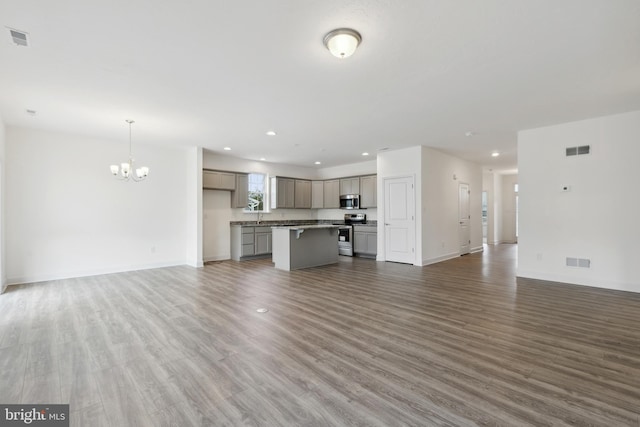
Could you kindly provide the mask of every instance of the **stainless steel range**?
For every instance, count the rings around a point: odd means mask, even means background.
[[[338,230],[338,247],[340,255],[353,256],[353,224],[362,224],[366,223],[366,214],[359,213],[357,214],[344,214],[344,224],[338,224],[342,226]]]

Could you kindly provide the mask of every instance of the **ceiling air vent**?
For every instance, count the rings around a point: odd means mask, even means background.
[[[28,33],[13,29],[9,28],[10,35],[12,40],[15,45],[27,47],[28,45]]]
[[[585,145],[583,146],[571,147],[567,147],[566,150],[566,156],[571,156],[589,154],[590,152],[590,147],[589,145]]]

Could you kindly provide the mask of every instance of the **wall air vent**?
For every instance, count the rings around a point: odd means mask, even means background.
[[[571,147],[567,147],[566,150],[566,156],[571,156],[589,154],[590,152],[590,147],[589,145],[585,145],[583,146]]]
[[[28,33],[21,31],[9,28],[8,28],[12,41],[15,45],[20,46],[28,47],[29,46],[28,39]]]
[[[567,257],[566,260],[566,266],[570,267],[589,268],[590,268],[590,259],[586,259]]]

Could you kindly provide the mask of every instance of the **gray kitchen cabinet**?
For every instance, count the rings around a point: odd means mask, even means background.
[[[371,257],[375,257],[377,254],[377,227],[374,226],[354,225],[354,254],[358,256]]]
[[[312,181],[311,188],[311,208],[315,209],[320,208],[324,208],[324,181]]]
[[[235,186],[235,190],[231,192],[231,208],[246,208],[248,205],[248,174],[237,173],[235,176],[236,182]]]
[[[271,209],[282,208],[295,208],[295,179],[279,177],[273,177],[271,180]]]
[[[339,198],[340,194],[339,191],[340,181],[336,179],[337,180],[330,180],[324,181],[324,187],[323,191],[324,201],[324,208],[340,208],[340,202]]]
[[[255,248],[254,227],[243,227],[242,230],[241,239],[242,247],[241,256],[245,257],[246,256],[251,256],[255,254]]]
[[[296,208],[302,208],[311,209],[311,181],[307,180],[302,180],[296,179],[295,182],[294,201],[295,199],[294,206]]]
[[[228,190],[232,191],[236,189],[236,174],[232,172],[213,171],[207,170],[203,170],[203,189]]]
[[[364,176],[360,177],[360,193],[359,193],[361,197],[360,202],[360,207],[365,208],[373,208],[377,207],[377,175],[372,175],[370,176]]]
[[[272,232],[271,227],[255,227],[255,250],[254,255],[272,254]]]
[[[250,226],[233,225],[231,228],[231,259],[238,261],[245,259],[256,258],[271,254],[272,250],[272,234],[271,227],[265,226],[260,226],[256,227]]]
[[[340,179],[340,195],[355,194],[360,194],[360,177],[352,177],[350,178],[344,178]]]

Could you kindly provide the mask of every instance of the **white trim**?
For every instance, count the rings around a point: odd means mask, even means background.
[[[582,278],[558,274],[521,270],[517,270],[516,277],[521,278],[526,278],[576,285],[623,291],[633,292],[638,293],[638,283],[620,282],[612,281],[605,278]]]
[[[470,248],[470,253],[484,252],[483,251],[483,246],[480,246],[476,247]]]
[[[168,267],[187,265],[183,259],[179,261],[173,261],[157,263],[138,265],[124,266],[104,269],[81,271],[71,271],[62,273],[37,275],[33,276],[24,276],[9,278],[7,280],[7,285],[14,285],[23,284],[66,279],[93,276],[134,271]]]
[[[205,257],[203,261],[205,262],[218,261],[229,260],[231,259],[230,254],[226,254],[228,255],[220,255],[208,257]]]
[[[451,259],[456,258],[460,256],[460,252],[454,252],[447,254],[443,255],[433,258],[427,259],[423,259],[422,266],[426,266],[428,265],[437,263]]]

